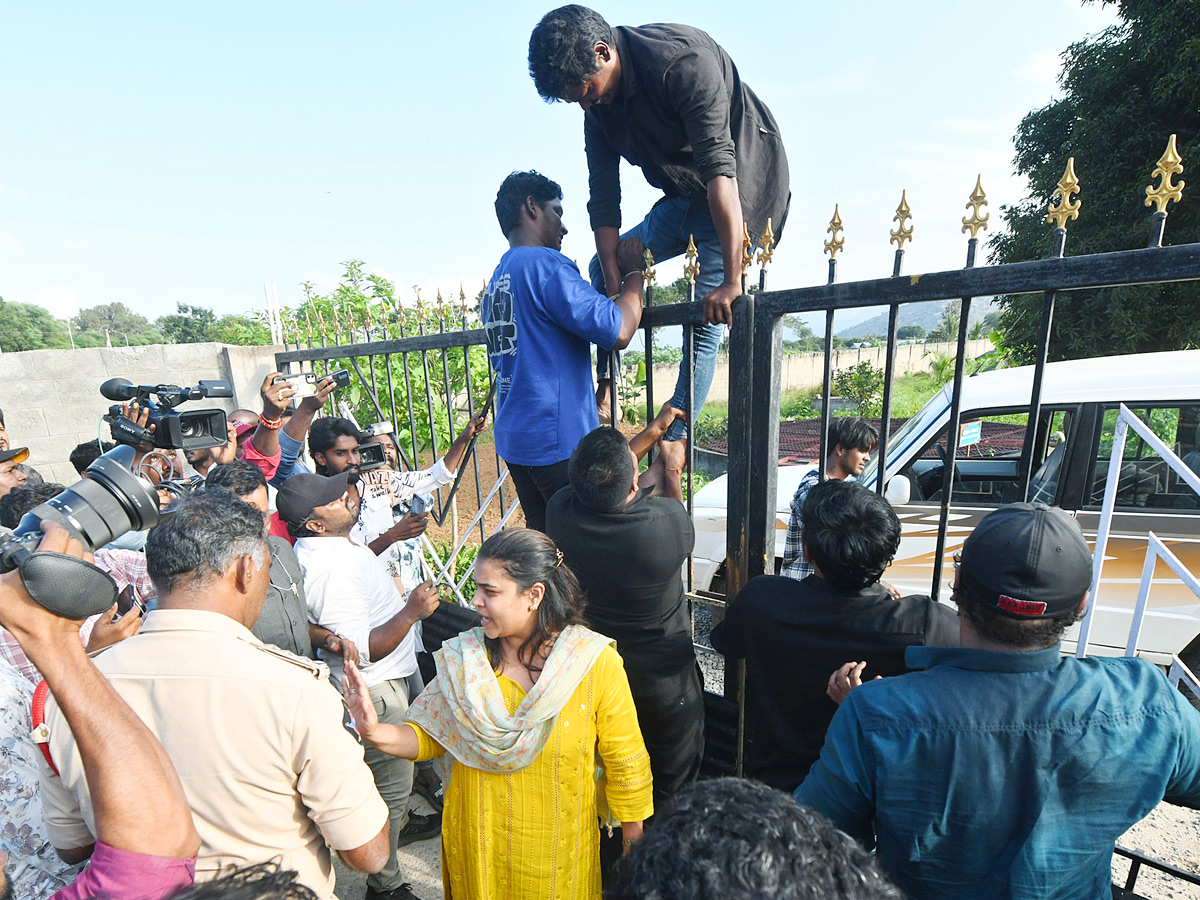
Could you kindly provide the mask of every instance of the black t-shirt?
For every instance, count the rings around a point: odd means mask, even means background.
[[[907,646],[959,646],[959,626],[955,611],[924,596],[907,596],[894,601],[878,583],[857,592],[840,592],[815,574],[800,581],[777,576],[754,577],[726,609],[726,617],[711,633],[713,647],[728,656],[746,659],[747,773],[768,784],[791,793],[800,783],[820,755],[828,726],[838,706],[824,693],[831,674],[846,662],[867,660],[863,680],[909,672],[903,660]]]
[[[694,543],[694,529],[684,506],[674,499],[653,497],[647,488],[622,507],[602,513],[584,505],[569,485],[552,496],[546,510],[546,530],[564,554],[564,560],[576,574],[585,593],[587,622],[591,628],[616,640],[635,697],[656,678],[676,675],[695,664],[690,617],[684,595],[682,567]]]

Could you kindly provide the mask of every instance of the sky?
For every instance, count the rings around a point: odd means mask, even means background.
[[[507,247],[491,207],[500,182],[513,169],[537,169],[562,184],[567,234],[562,251],[585,267],[594,249],[586,214],[587,188],[580,108],[541,101],[526,70],[528,34],[549,5],[542,3],[279,2],[0,2],[0,298],[43,305],[58,317],[117,301],[152,319],[181,303],[241,314],[264,307],[264,281],[275,285],[282,304],[297,306],[306,280],[323,293],[336,285],[343,260],[358,259],[399,285],[403,301],[463,287],[472,298]],[[638,3],[617,0],[596,7],[612,25],[681,21],[706,30],[731,54],[742,77],[774,111],[788,152],[793,196],[787,228],[770,269],[770,287],[801,287],[826,280],[825,229],[837,203],[845,226],[839,281],[886,277],[894,254],[887,236],[903,189],[913,212],[914,239],[907,247],[906,274],[958,268],[966,257],[960,218],[979,174],[997,227],[1001,205],[1020,201],[1026,185],[1013,174],[1012,136],[1023,115],[1054,100],[1063,49],[1117,21],[1111,5],[1073,0],[1009,0],[752,4],[737,7],[709,1]],[[622,164],[623,214],[626,227],[638,222],[658,196],[635,169]],[[660,265],[660,282],[679,276],[681,263]],[[1075,161],[1086,190],[1087,160]]]

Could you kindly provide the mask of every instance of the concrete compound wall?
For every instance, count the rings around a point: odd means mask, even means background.
[[[110,378],[124,377],[137,384],[194,385],[200,379],[228,380],[235,394],[232,399],[190,402],[179,409],[221,408],[227,412],[237,408],[260,409],[259,388],[274,365],[275,346],[246,347],[209,343],[67,350],[44,350],[0,354],[0,401],[12,446],[29,446],[30,462],[46,479],[69,485],[79,479],[67,457],[79,442],[96,439],[100,418],[111,404],[99,394],[99,385]],[[809,389],[822,384],[823,354],[812,353],[784,356],[782,382],[784,390]],[[897,348],[896,368],[899,374],[928,369],[933,354],[954,354],[954,344],[904,344]],[[835,351],[833,362],[835,371],[852,367],[865,360],[883,368],[884,347]],[[654,366],[655,397],[661,402],[672,394],[678,373],[677,364]],[[729,366],[724,361],[718,364],[709,400],[728,400]],[[969,342],[968,354],[973,357],[992,349],[987,340]],[[111,439],[107,425],[102,425],[103,440]]]
[[[783,356],[781,378],[782,390],[805,390],[819,387],[823,384],[824,354],[817,352]],[[942,354],[953,357],[958,349],[955,343],[898,344],[895,363],[897,376],[930,369],[933,356]],[[865,348],[834,350],[832,362],[834,372],[852,368],[865,361],[880,369],[884,368],[886,347],[866,347]],[[672,396],[679,373],[679,365],[673,364],[654,365],[653,384],[656,403],[660,405]],[[708,400],[726,402],[728,398],[729,378],[729,366],[727,361],[720,361],[716,368]],[[968,342],[967,356],[973,358],[994,349],[987,338]]]
[[[0,354],[0,399],[11,447],[26,446],[30,449],[29,463],[48,480],[70,485],[79,478],[67,459],[72,449],[82,441],[96,439],[98,425],[105,441],[112,439],[107,425],[99,421],[112,403],[99,394],[99,385],[110,378],[123,377],[137,384],[172,384],[191,387],[201,379],[226,379],[235,393],[231,399],[186,402],[179,409],[221,408],[227,412],[240,407],[260,410],[259,388],[274,365],[274,354],[279,347],[246,347],[201,343],[65,350],[44,350]]]

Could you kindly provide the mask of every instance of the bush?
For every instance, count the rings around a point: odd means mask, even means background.
[[[835,394],[853,400],[858,406],[859,414],[865,416],[874,416],[880,414],[882,399],[882,392],[884,384],[884,372],[866,360],[853,367],[836,372],[832,382]]]

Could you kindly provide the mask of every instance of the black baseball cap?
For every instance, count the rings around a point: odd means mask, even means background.
[[[28,458],[29,454],[28,448],[22,447],[0,451],[0,463],[7,462],[14,459],[17,464],[23,463]]]
[[[1061,509],[1040,503],[1015,503],[1000,508],[986,516],[965,540],[961,558],[961,586],[972,600],[1013,619],[1034,619],[1058,617],[1072,612],[1092,585],[1092,557],[1077,521]]]
[[[307,473],[297,474],[289,477],[279,489],[276,500],[276,507],[280,516],[285,522],[297,526],[311,515],[315,508],[331,503],[344,495],[347,489],[348,471],[332,476],[325,476]]]

